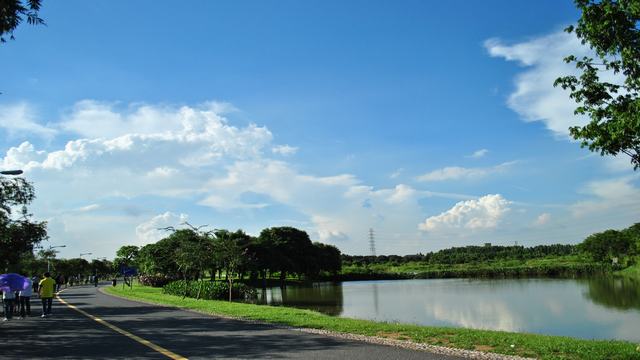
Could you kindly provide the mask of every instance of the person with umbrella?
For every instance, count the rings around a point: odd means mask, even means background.
[[[15,303],[16,298],[15,293],[23,290],[28,286],[30,286],[27,279],[18,274],[12,273],[0,275],[0,289],[3,293],[3,299],[5,316],[4,321],[7,321],[11,319],[13,315]]]
[[[4,317],[3,321],[8,321],[12,319],[13,315],[14,308],[15,294],[13,291],[8,290],[4,287],[2,298],[3,300],[5,317]]]

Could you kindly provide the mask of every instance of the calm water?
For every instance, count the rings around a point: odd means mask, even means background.
[[[487,280],[453,279],[369,281],[334,283],[319,283],[306,287],[269,288],[259,293],[259,302],[275,305],[283,305],[314,309],[335,316],[440,326],[450,326],[561,335],[585,338],[620,339],[640,341],[640,280],[608,277],[599,277],[591,279],[513,279]]]

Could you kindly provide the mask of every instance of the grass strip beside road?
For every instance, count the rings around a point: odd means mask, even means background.
[[[346,318],[334,317],[313,311],[286,307],[281,307],[208,300],[199,300],[170,295],[162,294],[161,289],[137,285],[132,288],[107,287],[105,292],[126,298],[187,309],[209,314],[227,316],[303,328],[321,329],[335,332],[384,337],[441,346],[545,359],[640,359],[640,352],[635,344],[623,341],[586,340],[566,337],[458,328],[436,327],[380,322]]]

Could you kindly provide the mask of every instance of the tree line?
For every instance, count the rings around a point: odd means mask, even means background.
[[[390,263],[396,265],[405,264],[411,262],[419,262],[429,264],[459,264],[478,263],[502,260],[524,260],[544,257],[549,256],[562,256],[576,254],[579,250],[576,245],[566,245],[562,244],[546,245],[540,245],[532,247],[516,246],[499,246],[487,244],[483,246],[476,246],[454,247],[424,254],[420,253],[416,254],[403,256],[395,255],[361,256],[342,255],[342,260],[344,265],[349,265],[364,266],[372,264],[377,264]]]
[[[414,262],[418,262],[426,264],[441,264],[446,265],[482,263],[486,262],[512,260],[525,260],[549,257],[556,257],[574,255],[583,255],[595,261],[603,263],[610,263],[614,261],[621,267],[629,266],[635,263],[636,256],[640,255],[640,222],[622,230],[608,230],[590,235],[582,242],[576,245],[566,244],[539,245],[531,247],[517,246],[500,246],[488,244],[481,246],[454,247],[424,254],[421,253],[401,256],[397,255],[380,255],[376,256],[356,255],[342,255],[342,263],[346,266],[364,266],[376,264],[384,264],[399,265]]]
[[[341,252],[334,246],[311,241],[306,232],[292,227],[273,227],[262,230],[259,236],[253,237],[240,230],[235,231],[223,230],[204,231],[200,228],[190,226],[186,229],[167,228],[171,233],[166,237],[154,243],[139,247],[130,245],[119,248],[114,261],[115,266],[136,267],[142,275],[159,275],[172,279],[194,280],[208,278],[212,280],[223,278],[229,281],[235,279],[266,280],[275,276],[282,282],[290,276],[312,280],[322,274],[337,275],[341,269]]]

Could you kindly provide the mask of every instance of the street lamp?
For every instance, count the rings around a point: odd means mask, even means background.
[[[47,249],[51,250],[55,248],[63,248],[67,246],[65,245],[60,245],[58,246],[49,246],[49,248]],[[48,256],[47,261],[47,272],[50,272],[50,259]]]
[[[79,256],[80,258],[85,255],[92,255],[92,253],[88,252],[90,253],[80,253]]]
[[[21,170],[7,170],[5,171],[0,171],[0,174],[5,175],[20,175],[24,172]]]

